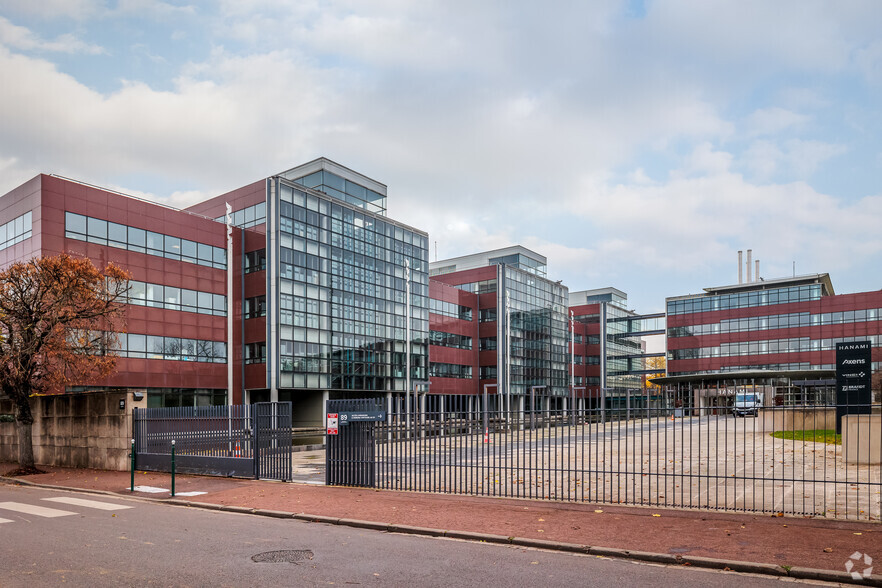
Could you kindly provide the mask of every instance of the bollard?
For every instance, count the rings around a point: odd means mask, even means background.
[[[171,442],[171,497],[175,497],[175,442],[173,439]]]
[[[134,492],[135,464],[135,440],[133,437],[131,444],[131,492]]]

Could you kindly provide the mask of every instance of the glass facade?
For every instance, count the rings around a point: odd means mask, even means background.
[[[407,291],[406,261],[410,267],[411,378],[418,381],[427,379],[429,327],[428,260],[428,237],[424,234],[355,207],[375,201],[353,202],[334,193],[337,200],[306,192],[295,185],[320,186],[316,181],[327,182],[332,174],[324,171],[314,178],[300,182],[275,179],[278,198],[278,300],[276,316],[279,340],[279,387],[359,391],[405,391]],[[342,189],[371,197],[353,188],[352,182],[344,180]]]
[[[816,351],[835,351],[836,343],[869,340],[874,348],[882,345],[882,335],[865,335],[857,337],[846,337],[815,339],[807,337],[753,341],[723,343],[716,346],[668,350],[668,360],[676,360],[771,354],[790,353]]]
[[[820,299],[822,295],[822,288],[821,284],[806,285],[721,295],[704,295],[691,298],[667,301],[667,315],[684,314],[771,305],[799,302]]]
[[[631,372],[645,370],[645,361],[643,355],[642,337],[634,334],[645,330],[640,319],[634,317],[634,313],[612,304],[607,304],[606,367],[607,376],[606,387],[611,390],[641,389],[643,385],[643,376]]]
[[[320,170],[305,176],[296,178],[289,178],[298,184],[324,193],[338,200],[373,213],[383,215],[386,211],[386,197],[382,194],[338,175],[327,170]]]
[[[826,325],[857,323],[876,321],[882,319],[882,309],[874,308],[868,309],[823,313],[812,313],[806,312],[731,319],[723,320],[717,323],[710,323],[668,328],[668,336],[674,338],[679,337],[779,329]]]
[[[558,283],[539,277],[532,272],[503,264],[499,270],[503,285],[499,292],[498,337],[506,337],[505,314],[507,292],[509,300],[510,330],[510,359],[511,393],[525,395],[530,393],[531,386],[546,386],[543,394],[553,396],[567,396],[569,389],[568,320],[566,315],[568,294],[567,288]],[[500,371],[505,373],[504,354],[500,354]]]
[[[510,267],[514,267],[539,276],[546,277],[546,265],[543,263],[526,255],[520,254],[511,254],[489,259],[489,264],[504,264]]]

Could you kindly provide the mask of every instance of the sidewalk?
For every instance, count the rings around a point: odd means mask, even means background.
[[[852,581],[844,566],[855,551],[875,559],[878,574],[858,584],[882,585],[882,526],[877,522],[856,522],[653,508],[550,502],[413,493],[186,475],[176,476],[176,501],[277,512],[300,518],[386,529],[394,525],[421,529],[396,528],[391,530],[439,535],[452,530],[447,536],[586,552],[586,545],[592,548],[589,553],[709,567],[719,567],[833,581]],[[39,467],[48,473],[17,478],[0,478],[5,483],[17,482],[113,493],[130,497],[130,472]],[[135,485],[169,489],[171,480],[167,473],[136,472]],[[161,493],[134,492],[135,497],[170,499],[168,491]],[[0,473],[12,470],[16,465],[0,463]],[[195,496],[179,496],[187,492],[205,492]],[[865,565],[854,563],[854,570],[862,571]],[[768,565],[750,566],[743,562]]]

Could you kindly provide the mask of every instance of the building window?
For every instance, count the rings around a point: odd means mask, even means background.
[[[141,229],[104,220],[66,212],[65,217],[65,237],[69,238],[156,256],[226,270],[226,249]]]
[[[220,316],[226,316],[226,299],[224,295],[131,280],[123,302],[128,304],[175,310]]]
[[[471,321],[473,317],[473,313],[472,308],[444,301],[433,299],[429,299],[429,310],[431,313],[467,321]]]
[[[472,378],[472,366],[468,365],[464,365],[443,363],[434,363],[430,362],[429,371],[429,377],[442,377],[464,379],[468,379]]]
[[[497,350],[497,337],[486,337],[480,339],[480,351],[493,350]]]
[[[497,320],[497,308],[489,308],[487,309],[481,309],[479,312],[479,322],[492,322]]]
[[[435,345],[460,349],[472,350],[472,338],[467,336],[431,330],[430,333],[430,337],[429,341],[431,345]]]
[[[0,250],[7,248],[24,240],[32,236],[32,211],[28,212],[0,226]]]
[[[266,346],[265,342],[258,342],[256,343],[250,343],[245,345],[245,363],[247,364],[266,363]]]
[[[244,266],[244,273],[249,273],[266,270],[266,253],[265,249],[262,249],[245,253]]]
[[[232,225],[241,228],[248,228],[266,223],[266,202],[261,202],[257,204],[243,209],[237,210],[232,213]],[[226,223],[226,214],[214,219],[215,220],[222,223]]]
[[[119,339],[118,344],[114,349],[119,357],[202,362],[211,363],[226,363],[226,343],[221,341],[200,340],[129,333],[122,333],[117,335]]]
[[[245,299],[244,318],[247,319],[262,317],[266,315],[266,296],[264,295],[253,297]]]

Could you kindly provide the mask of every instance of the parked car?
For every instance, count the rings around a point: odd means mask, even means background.
[[[736,394],[735,401],[732,409],[734,416],[746,416],[749,414],[755,417],[758,416],[758,409],[763,405],[761,397],[757,394],[748,393],[746,394]]]

